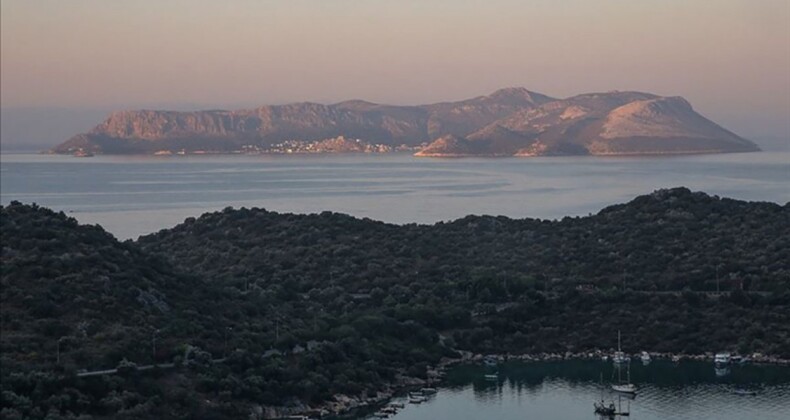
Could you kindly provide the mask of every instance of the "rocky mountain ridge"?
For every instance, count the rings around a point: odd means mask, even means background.
[[[115,112],[89,132],[76,135],[53,149],[53,153],[73,153],[77,151],[108,154],[148,154],[160,151],[205,152],[271,151],[274,145],[289,141],[315,142],[342,137],[380,146],[374,150],[418,149],[417,156],[519,156],[589,154],[593,155],[740,152],[759,150],[755,144],[726,130],[695,112],[689,103],[680,97],[664,97],[642,92],[615,92],[584,94],[565,99],[557,99],[522,88],[505,88],[488,95],[461,101],[412,106],[397,106],[353,100],[327,105],[307,102],[230,111],[214,110],[187,112],[145,110]]]
[[[747,152],[760,150],[755,144],[740,137],[698,114],[686,100],[680,97],[662,97],[648,93],[615,91],[580,95],[547,103],[537,107],[520,111],[497,121],[463,138],[458,138],[449,145],[445,138],[434,142],[416,154],[435,157],[479,155],[498,156],[589,155],[648,155],[739,152]]]

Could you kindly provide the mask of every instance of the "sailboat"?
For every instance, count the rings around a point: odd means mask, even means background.
[[[619,329],[618,332],[618,349],[615,353],[612,359],[615,364],[622,364],[629,363],[630,361],[630,357],[625,354],[621,349],[621,335]]]
[[[601,398],[600,402],[594,402],[594,413],[602,417],[612,418],[617,413],[613,400],[608,406],[605,402],[604,397],[604,392],[602,374],[601,375],[600,381],[601,389]]]
[[[622,373],[620,369],[618,369],[618,383],[611,386],[613,391],[618,392],[624,394],[635,395],[637,392],[637,387],[631,383],[630,374],[630,362],[627,366],[627,380],[624,384],[621,377]]]

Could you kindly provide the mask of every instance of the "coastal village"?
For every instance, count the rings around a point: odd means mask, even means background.
[[[408,152],[413,153],[425,145],[411,146],[404,144],[394,147],[389,145],[377,143],[370,143],[360,139],[351,139],[344,136],[336,137],[315,141],[297,140],[287,140],[267,146],[263,146],[255,144],[246,144],[235,150],[221,151],[196,149],[192,150],[183,148],[175,150],[167,149],[160,149],[153,152],[154,156],[188,155],[231,154],[261,155],[266,154],[320,154],[343,153],[377,153]],[[92,157],[96,154],[83,148],[77,148],[71,153],[75,157]]]

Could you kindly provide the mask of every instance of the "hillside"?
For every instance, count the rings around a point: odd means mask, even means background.
[[[448,156],[471,155],[507,156],[586,155],[648,155],[737,152],[747,152],[760,150],[755,144],[726,130],[695,112],[689,103],[680,97],[662,97],[642,92],[608,92],[582,95],[546,103],[538,107],[514,113],[460,139],[451,148],[441,142],[435,142],[422,149],[416,156]]]
[[[445,134],[466,135],[514,112],[535,107],[553,99],[521,88],[501,89],[489,95],[461,101],[415,106],[394,106],[355,100],[326,105],[307,102],[276,106],[264,106],[253,109],[229,111],[223,110],[184,112],[144,110],[115,112],[103,122],[87,133],[76,135],[52,150],[56,153],[72,153],[78,149],[106,154],[151,153],[161,150],[194,152],[199,151],[229,152],[242,150],[245,146],[265,150],[276,144],[289,140],[313,142],[341,136],[393,147],[404,145],[413,147]]]
[[[441,357],[457,357],[456,350],[498,353],[578,352],[612,348],[618,329],[623,331],[627,351],[684,352],[694,354],[725,349],[744,354],[754,351],[790,359],[790,205],[737,201],[679,188],[659,191],[604,209],[596,215],[551,221],[475,215],[436,225],[394,225],[328,212],[310,215],[279,214],[261,209],[230,209],[206,214],[132,242],[119,242],[98,227],[82,225],[60,213],[16,202],[0,209],[2,224],[2,401],[3,418],[84,415],[100,417],[245,417],[254,412],[290,412],[323,406],[339,394],[360,398],[391,390],[409,378],[424,378]],[[127,369],[114,376],[77,377],[77,371],[114,368],[126,359],[139,365],[176,363],[149,372]],[[55,363],[58,340],[62,359]],[[156,354],[151,352],[156,328]]]
[[[12,203],[2,209],[2,297],[3,307],[1,347],[4,367],[12,369],[19,363],[31,365],[49,365],[55,363],[57,343],[61,339],[61,353],[70,365],[116,365],[123,356],[151,361],[150,347],[136,345],[149,342],[152,330],[169,327],[174,319],[204,297],[204,288],[196,278],[179,274],[161,259],[150,256],[131,243],[120,243],[100,227],[80,225],[73,219],[40,207]],[[85,340],[90,341],[90,346],[82,347]]]

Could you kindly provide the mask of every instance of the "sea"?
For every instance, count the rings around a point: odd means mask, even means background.
[[[86,224],[99,224],[119,239],[130,239],[176,225],[185,219],[229,207],[258,207],[280,212],[307,213],[330,211],[397,224],[415,223],[428,224],[456,219],[470,214],[502,215],[514,218],[558,219],[596,213],[606,206],[625,202],[658,189],[682,186],[722,197],[784,204],[790,201],[790,152],[784,151],[754,153],[652,157],[547,157],[525,158],[417,158],[408,154],[112,156],[79,157],[30,153],[0,154],[0,202],[36,203],[63,212]]]
[[[790,418],[790,367],[734,364],[717,369],[712,362],[654,360],[645,366],[639,360],[630,364],[631,381],[638,387],[637,395],[631,397],[611,392],[611,384],[626,376],[625,366],[618,371],[612,363],[572,360],[551,362],[510,362],[492,368],[470,365],[452,369],[441,387],[425,402],[411,405],[404,394],[392,400],[405,406],[390,419],[399,420],[449,419],[455,420],[594,419],[673,420],[785,420]],[[594,414],[593,404],[602,400],[606,406],[613,403],[619,415],[600,417]],[[377,419],[373,407],[369,413],[358,415],[358,419]],[[486,379],[493,369],[497,379]]]

